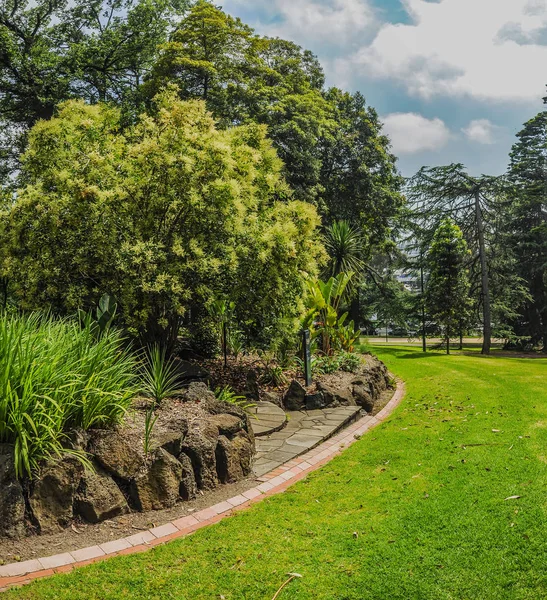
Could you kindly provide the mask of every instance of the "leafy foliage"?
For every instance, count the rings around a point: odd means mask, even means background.
[[[120,334],[114,329],[107,330],[98,340],[89,326],[82,329],[76,322],[32,314],[28,316],[1,316],[0,324],[0,442],[14,444],[16,470],[19,477],[33,474],[42,460],[62,453],[66,439],[65,432],[72,428],[106,427],[120,422],[137,390],[135,375],[137,360],[122,348]]]
[[[466,321],[466,315],[469,309],[469,290],[470,286],[466,264],[468,257],[468,249],[462,233],[458,226],[448,219],[443,221],[435,233],[428,255],[428,259],[430,266],[430,273],[426,293],[426,300],[430,313],[441,327],[446,340],[446,349],[449,354],[449,339],[459,328],[462,320]]]
[[[338,314],[346,290],[353,277],[353,272],[348,273],[340,273],[337,277],[332,277],[326,282],[319,280],[308,280],[308,290],[307,303],[308,311],[302,323],[302,328],[312,330],[312,338],[321,337],[321,349],[324,355],[329,355],[335,350],[339,348],[350,351],[359,334],[352,320],[344,327],[348,313]]]
[[[522,131],[517,135],[518,139],[511,152],[508,177],[509,181],[508,195],[511,201],[506,221],[506,238],[515,258],[514,269],[525,279],[528,295],[520,317],[516,315],[516,330],[522,335],[528,335],[533,344],[541,342],[547,351],[547,112],[543,111],[526,123]]]
[[[3,142],[0,152],[9,162],[6,176],[18,169],[18,156],[25,144],[25,134],[38,120],[52,118],[56,105],[70,98],[78,97],[90,102],[109,101],[124,105],[126,112],[134,113],[137,89],[156,56],[157,45],[167,40],[169,30],[175,19],[180,17],[188,3],[184,0],[36,0],[3,0],[0,7],[0,123]]]
[[[142,88],[145,95],[152,96],[165,86],[174,83],[183,99],[199,98],[206,101],[208,108],[223,126],[252,122],[268,125],[268,134],[285,166],[285,178],[298,199],[315,203],[329,222],[345,218],[365,233],[371,243],[383,242],[389,233],[390,221],[402,206],[403,200],[399,192],[402,182],[395,167],[395,157],[389,153],[389,141],[381,132],[381,125],[375,111],[367,106],[361,94],[352,95],[337,89],[324,90],[324,75],[320,64],[313,54],[288,41],[258,36],[253,29],[228,15],[206,0],[198,0],[179,25],[168,43],[164,45],[148,80]]]
[[[348,222],[343,221],[336,221],[326,229],[325,238],[325,246],[329,255],[328,275],[336,277],[342,272],[354,272],[355,276],[349,284],[347,288],[350,296],[355,291],[354,286],[358,285],[360,277],[361,277],[365,266],[364,260],[365,252],[365,245],[363,237],[360,231]]]
[[[31,133],[22,171],[27,184],[1,214],[7,223],[4,234],[4,268],[12,283],[12,289],[24,308],[52,307],[56,312],[68,313],[93,306],[95,299],[106,289],[118,299],[120,321],[146,345],[157,343],[173,348],[183,315],[192,307],[206,307],[211,297],[227,296],[238,306],[238,321],[251,333],[280,322],[293,329],[303,309],[304,276],[317,272],[317,260],[322,258],[322,248],[314,233],[319,220],[314,208],[301,202],[277,200],[288,192],[280,172],[282,166],[262,127],[254,125],[219,131],[201,101],[182,102],[168,91],[156,99],[154,116],[142,115],[137,124],[120,135],[120,111],[102,105],[88,106],[74,100],[63,105],[57,118],[38,123]]]
[[[470,268],[473,295],[477,312],[481,311],[484,339],[482,353],[489,353],[492,334],[492,322],[496,321],[498,330],[504,327],[503,321],[520,292],[524,292],[519,275],[510,269],[504,251],[500,252],[501,233],[499,216],[504,209],[505,191],[504,178],[487,176],[470,177],[462,164],[452,164],[447,166],[430,168],[425,166],[410,180],[409,191],[413,211],[412,228],[419,239],[420,252],[424,254],[437,228],[445,218],[451,218],[461,229],[472,253]]]
[[[256,406],[256,404],[249,401],[245,396],[236,394],[230,386],[223,386],[225,387],[215,389],[215,397],[221,402],[225,402],[236,405],[245,410],[252,408]]]

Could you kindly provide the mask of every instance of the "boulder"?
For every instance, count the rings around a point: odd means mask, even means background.
[[[280,394],[272,392],[264,392],[262,395],[262,400],[265,402],[269,402],[281,408],[283,408],[283,398]]]
[[[188,382],[191,381],[208,381],[210,378],[210,373],[206,370],[200,366],[196,364],[186,360],[180,360],[177,364],[177,372],[181,380]]]
[[[15,469],[13,457],[13,446],[5,444],[0,444],[0,536],[16,539],[25,536],[25,502],[21,485],[15,475]]]
[[[233,483],[239,481],[245,477],[251,472],[253,451],[252,443],[246,432],[241,431],[231,440],[225,436],[221,435],[218,439],[218,444],[216,449],[217,469],[218,477],[222,483]]]
[[[352,389],[350,386],[335,387],[319,381],[317,385],[318,392],[322,393],[326,405],[332,405],[330,404],[349,406],[356,406],[356,402],[353,396]]]
[[[190,424],[188,433],[182,444],[182,452],[188,456],[191,460],[194,471],[197,484],[200,489],[214,489],[218,484],[218,479],[216,467],[216,458],[215,451],[219,434],[218,427],[210,421],[196,419],[195,421]]]
[[[179,489],[179,494],[182,499],[186,501],[194,499],[197,495],[198,491],[191,459],[185,454],[181,453],[178,458],[178,459],[182,466],[182,477]]]
[[[42,533],[55,533],[60,531],[68,525],[73,516],[73,506],[75,493],[79,486],[84,470],[82,463],[73,456],[68,456],[61,459],[49,461],[42,469],[40,475],[35,481],[29,496],[29,504],[32,514]]]
[[[250,414],[238,405],[226,402],[221,402],[217,400],[211,392],[212,398],[209,396],[204,400],[203,407],[212,415],[220,415],[225,414],[234,416],[240,419],[243,423],[243,428],[252,440],[254,450],[254,435],[252,427]]]
[[[293,380],[290,385],[284,397],[283,403],[287,410],[291,411],[295,411],[302,410],[305,406],[306,389],[296,380]]]
[[[182,447],[182,440],[186,435],[187,427],[186,431],[174,430],[171,429],[161,430],[154,432],[153,447],[160,447],[176,457],[180,454]]]
[[[319,409],[325,408],[328,404],[323,393],[319,392],[314,394],[307,394],[305,397],[305,406],[306,410],[310,410]]]
[[[86,451],[89,440],[89,433],[81,428],[75,428],[70,431],[67,436],[67,440],[68,442],[67,446],[74,450],[81,451]]]
[[[372,391],[370,385],[366,384],[353,384],[353,395],[358,406],[362,407],[369,413],[373,412],[374,404],[374,400],[372,395]]]
[[[97,430],[93,432],[88,448],[88,451],[93,454],[104,469],[109,473],[122,480],[129,481],[135,476],[143,463],[143,456],[142,443],[138,438],[125,435],[122,431],[112,430]]]
[[[96,523],[127,513],[129,510],[125,497],[111,477],[103,470],[100,467],[96,466],[94,471],[86,471],[83,476],[75,498],[74,507],[75,512],[91,523]]]
[[[205,383],[201,382],[192,382],[188,387],[185,392],[183,397],[184,401],[189,402],[202,403],[206,404],[218,402],[213,392],[209,389]]]
[[[157,448],[149,458],[130,484],[130,494],[138,511],[158,510],[174,506],[179,497],[183,471],[182,464],[168,452],[161,448]]]
[[[215,415],[211,417],[211,421],[219,430],[220,434],[230,436],[234,435],[238,432],[244,429],[245,425],[245,421],[241,418],[233,415],[227,414],[221,414],[219,415]]]
[[[251,369],[247,372],[246,379],[246,388],[244,394],[246,398],[252,401],[258,401],[260,398],[260,390],[258,380],[258,375],[255,369]]]

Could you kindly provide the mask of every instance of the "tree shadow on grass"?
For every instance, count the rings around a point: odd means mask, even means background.
[[[396,358],[407,359],[424,359],[446,355],[445,351],[437,350],[429,350],[425,353],[421,351],[414,351],[399,347],[399,348],[392,347],[392,348],[381,346],[381,354],[390,354]],[[373,348],[373,352],[377,349]]]

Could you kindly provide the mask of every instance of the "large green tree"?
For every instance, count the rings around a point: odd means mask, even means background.
[[[268,132],[285,164],[287,180],[300,199],[315,201],[319,192],[320,161],[317,142],[331,127],[328,103],[322,98],[323,72],[316,58],[293,43],[281,40],[260,37],[248,26],[227,14],[206,0],[198,0],[178,26],[168,43],[164,44],[150,77],[143,89],[145,94],[153,94],[170,83],[176,83],[183,99],[198,98],[205,100],[209,109],[224,126],[252,121],[268,125]]]
[[[460,332],[460,323],[466,320],[470,305],[469,296],[470,285],[467,264],[469,252],[461,230],[452,220],[446,218],[439,226],[435,232],[427,258],[429,265],[429,277],[425,296],[430,315],[435,319],[443,334],[446,341],[446,353],[450,354],[450,336]]]
[[[3,210],[2,258],[4,271],[10,279],[13,291],[24,308],[53,308],[56,312],[68,313],[93,306],[105,291],[117,297],[124,325],[144,342],[160,341],[172,347],[183,315],[192,307],[205,307],[216,297],[226,296],[238,305],[240,317],[251,328],[295,324],[303,308],[304,278],[315,275],[322,250],[315,229],[320,221],[312,205],[286,199],[290,193],[281,175],[282,164],[266,135],[265,127],[253,124],[219,131],[201,101],[183,102],[167,91],[155,99],[153,110],[120,133],[121,110],[101,104],[91,106],[79,101],[69,101],[61,106],[58,117],[37,123],[29,135],[29,148],[23,159],[23,186],[14,202]]]
[[[392,218],[402,206],[401,181],[395,166],[395,159],[389,150],[389,141],[381,132],[381,124],[375,111],[367,106],[361,94],[352,95],[337,89],[325,90],[323,72],[316,56],[291,42],[258,36],[251,28],[225,13],[206,0],[198,0],[178,26],[168,43],[163,45],[160,55],[143,89],[144,95],[152,95],[170,83],[177,84],[181,98],[201,98],[223,126],[255,121],[268,126],[268,133],[285,165],[286,179],[298,198],[318,205],[327,225],[342,218],[359,227],[370,243],[382,242],[389,233]]]
[[[509,172],[509,197],[511,201],[507,224],[508,239],[516,260],[516,267],[520,275],[525,279],[529,294],[528,300],[525,304],[522,317],[518,325],[521,334],[529,336],[534,344],[542,342],[544,350],[547,351],[547,112],[543,111],[526,123],[523,129],[517,136],[518,140],[511,150]]]
[[[179,18],[188,2],[184,0],[3,0],[0,6],[0,159],[4,160],[4,176],[18,169],[18,156],[24,147],[26,131],[40,119],[51,119],[58,103],[72,97],[81,97],[88,101],[109,100],[134,106],[135,92],[156,56],[158,44],[166,40],[175,18]]]
[[[500,211],[506,210],[503,179],[488,176],[474,177],[469,175],[461,163],[439,167],[424,167],[409,181],[408,194],[411,201],[411,230],[418,235],[415,245],[419,255],[424,255],[424,250],[431,243],[434,232],[445,218],[452,218],[461,229],[472,252],[471,267],[474,294],[477,306],[482,314],[483,336],[482,353],[489,354],[491,346],[493,320],[502,320],[507,313],[507,304],[516,301],[512,293],[506,293],[511,286],[520,292],[520,280],[511,280],[512,273],[507,268],[507,261],[501,260],[504,255],[496,252],[500,230]]]

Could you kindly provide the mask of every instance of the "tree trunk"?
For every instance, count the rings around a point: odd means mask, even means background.
[[[422,296],[421,300],[422,308],[422,349],[424,353],[427,352],[426,333],[426,319],[425,302],[424,275],[423,262],[423,258],[420,259],[422,263],[420,268],[421,284],[421,292]]]
[[[483,337],[482,354],[490,354],[491,342],[491,308],[490,301],[489,278],[486,256],[486,252],[484,236],[484,226],[480,201],[480,192],[476,189],[475,196],[475,205],[477,225],[477,231],[479,247],[479,253],[481,268],[481,280],[483,308]]]
[[[450,353],[450,338],[448,334],[447,333],[446,340],[446,354],[449,355]]]
[[[357,288],[356,295],[352,300],[350,304],[349,313],[350,320],[353,320],[355,328],[360,328],[361,323],[360,314],[360,293],[359,288]]]

